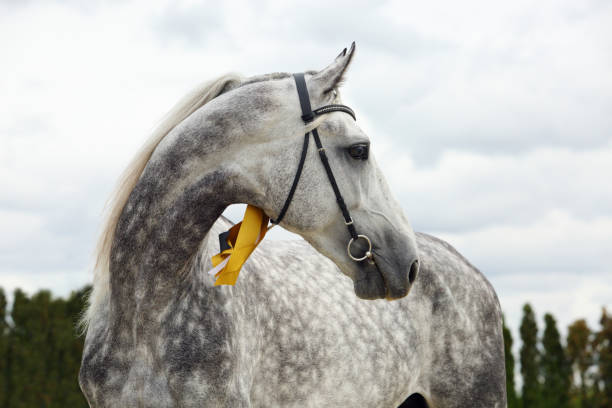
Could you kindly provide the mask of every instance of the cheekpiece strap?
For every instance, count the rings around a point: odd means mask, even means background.
[[[309,98],[309,95],[303,73],[297,73],[293,75],[296,85],[299,99],[302,111],[302,120],[306,123],[313,121],[315,116],[312,110]]]
[[[312,133],[323,165],[335,195],[349,233],[353,239],[357,239],[357,233],[352,219],[340,192],[316,128],[310,132],[305,134],[305,139],[301,157],[296,174],[291,188],[289,194],[277,219],[271,222],[278,224],[285,214],[288,208],[300,178],[307,152],[309,133]],[[306,81],[303,73],[295,73],[293,75],[296,85],[299,99],[302,111],[302,118],[306,125],[313,121],[316,115],[337,111],[345,112],[350,115],[356,120],[355,112],[347,106],[339,104],[332,104],[321,107],[312,112]]]

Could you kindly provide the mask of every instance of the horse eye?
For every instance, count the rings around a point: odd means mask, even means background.
[[[352,158],[362,160],[367,160],[368,158],[369,146],[368,144],[356,144],[349,147],[348,150],[349,153]]]

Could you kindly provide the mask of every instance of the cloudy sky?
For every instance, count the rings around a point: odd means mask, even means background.
[[[103,206],[123,168],[165,112],[194,85],[228,71],[249,75],[278,71],[292,72],[322,68],[355,39],[358,50],[343,92],[345,102],[357,111],[360,125],[371,137],[375,154],[414,228],[446,239],[485,273],[496,289],[511,326],[517,329],[523,303],[530,301],[540,316],[550,310],[559,320],[562,331],[573,319],[586,317],[594,328],[604,305],[612,308],[612,117],[612,4],[608,1],[450,1],[304,2],[76,1],[4,1],[0,2],[0,284],[5,290],[49,288],[62,296],[90,281],[91,256]],[[288,238],[288,234],[274,232],[272,239]],[[239,209],[231,208],[230,217],[238,219]]]

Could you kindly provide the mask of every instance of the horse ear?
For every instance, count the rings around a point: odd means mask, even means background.
[[[315,74],[313,76],[310,80],[314,87],[324,94],[329,92],[336,88],[340,87],[345,79],[344,76],[350,64],[355,53],[355,42],[353,42],[348,52],[346,48],[341,52],[329,66]]]

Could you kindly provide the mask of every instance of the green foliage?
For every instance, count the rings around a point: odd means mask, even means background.
[[[544,408],[567,408],[569,403],[570,367],[560,340],[560,336],[556,326],[556,322],[553,316],[547,313],[545,316],[545,328],[542,340],[543,351],[541,359],[541,370],[543,381],[543,385],[541,399],[541,406]]]
[[[600,408],[607,408],[612,407],[612,317],[608,315],[605,307],[602,312],[602,316],[600,320],[601,328],[594,338],[593,347],[596,361],[598,369],[595,376],[594,401],[594,406]]]
[[[84,308],[88,287],[73,293],[67,299],[53,298],[49,291],[40,291],[30,297],[20,290],[15,290],[13,305],[9,315],[6,296],[0,287],[0,407],[21,408],[88,407],[80,391],[77,378],[83,347],[83,339],[77,332],[79,318]],[[530,305],[526,304],[523,309],[523,316],[520,327],[521,346],[520,351],[521,373],[523,379],[522,396],[517,396],[514,380],[515,361],[512,351],[513,337],[504,322],[503,330],[508,400],[508,408],[608,408],[612,407],[612,317],[603,309],[601,320],[601,330],[592,333],[584,320],[577,320],[568,327],[567,348],[563,348],[554,317],[549,314],[545,315],[545,328],[541,343],[542,353],[538,347],[538,330],[535,315]],[[577,372],[581,383],[570,387],[573,369]]]
[[[4,290],[0,287],[0,406],[4,407],[8,405],[8,399],[7,399],[9,387],[8,378],[9,373],[8,362],[8,338],[9,328],[6,322],[7,302]]]
[[[30,298],[20,290],[15,291],[11,314],[12,326],[7,325],[5,315],[2,322],[5,328],[1,339],[7,343],[1,359],[4,369],[0,383],[6,384],[5,391],[1,395],[3,407],[12,408],[41,407],[88,407],[79,389],[77,378],[84,340],[78,336],[76,331],[79,314],[83,307],[87,288],[78,292],[72,293],[68,299],[54,299],[49,291],[40,291]]]
[[[506,327],[504,319],[503,326],[504,347],[506,374],[506,386],[507,394],[508,408],[518,408],[519,401],[518,401],[515,387],[514,374],[515,361],[512,352],[513,339],[510,330]]]
[[[522,408],[539,408],[541,388],[539,378],[539,367],[540,357],[537,346],[537,334],[538,330],[534,312],[529,304],[525,304],[523,308],[523,316],[520,327],[520,333],[522,344],[520,351],[521,373],[523,379],[522,394]]]
[[[584,319],[577,320],[568,327],[567,346],[567,354],[570,365],[572,369],[577,371],[580,382],[579,384],[573,384],[572,390],[575,392],[578,387],[578,394],[573,396],[574,403],[571,406],[578,408],[586,408],[593,405],[588,402],[587,383],[587,372],[592,364],[591,331]]]

